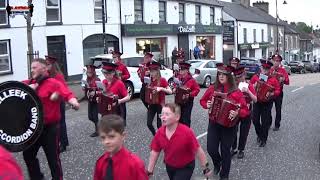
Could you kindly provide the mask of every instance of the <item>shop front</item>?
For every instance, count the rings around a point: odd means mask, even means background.
[[[269,47],[269,43],[254,43],[250,44],[240,44],[239,43],[238,48],[240,55],[240,57],[244,57],[259,58],[267,58],[267,48]]]

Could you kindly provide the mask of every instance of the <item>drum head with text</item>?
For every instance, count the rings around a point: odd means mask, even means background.
[[[40,100],[33,89],[23,83],[16,81],[8,81],[0,84],[0,144],[7,148],[10,152],[17,152],[26,150],[30,146],[38,139],[42,131],[43,127],[43,112],[42,105]]]

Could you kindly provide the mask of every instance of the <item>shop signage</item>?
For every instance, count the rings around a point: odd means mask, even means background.
[[[221,26],[211,25],[187,25],[167,24],[126,24],[121,26],[122,34],[124,36],[140,36],[161,35],[168,35],[187,34],[221,34],[222,32],[222,28]]]
[[[265,48],[269,47],[269,43],[255,43],[253,44],[239,44],[238,46],[239,50],[243,50],[254,49]]]
[[[223,21],[223,43],[226,44],[233,45],[234,43],[234,21]]]

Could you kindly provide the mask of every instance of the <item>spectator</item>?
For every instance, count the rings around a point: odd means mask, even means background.
[[[200,59],[200,51],[199,44],[198,44],[194,47],[193,54],[195,59]]]
[[[173,51],[172,52],[172,64],[176,63],[176,60],[178,56],[178,51],[176,46],[175,46]]]

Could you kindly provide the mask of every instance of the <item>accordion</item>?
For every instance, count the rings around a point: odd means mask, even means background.
[[[145,100],[147,104],[160,104],[159,97],[159,92],[156,91],[156,88],[148,86],[147,85],[145,92]]]
[[[209,111],[209,117],[210,121],[217,123],[225,127],[232,127],[236,125],[238,123],[239,119],[240,118],[234,118],[236,119],[232,120],[229,118],[230,112],[231,110],[236,111],[240,109],[240,105],[235,103],[231,100],[225,97],[219,95],[215,95],[213,96],[214,98],[212,107]]]
[[[176,90],[175,99],[175,103],[178,104],[186,104],[188,102],[190,95],[190,89],[188,88],[182,87],[178,87]]]
[[[96,94],[97,88],[85,88],[85,90],[87,97],[90,102],[95,102],[96,100]],[[94,95],[91,94],[91,92],[94,92]]]
[[[113,95],[112,94],[104,95],[106,94],[102,94],[99,96],[99,100],[98,109],[99,113],[103,116],[104,115],[110,114],[114,114],[116,110],[116,106],[113,106],[113,104],[115,101],[115,99]]]
[[[283,85],[284,82],[282,82],[284,81],[279,79],[284,78],[283,74],[276,71],[275,71],[272,73],[274,77],[278,80],[281,85]]]
[[[257,81],[256,88],[257,96],[257,100],[260,102],[267,102],[269,101],[269,97],[267,97],[267,93],[270,92],[270,93],[274,91],[274,87],[270,85],[265,82],[261,81]]]

